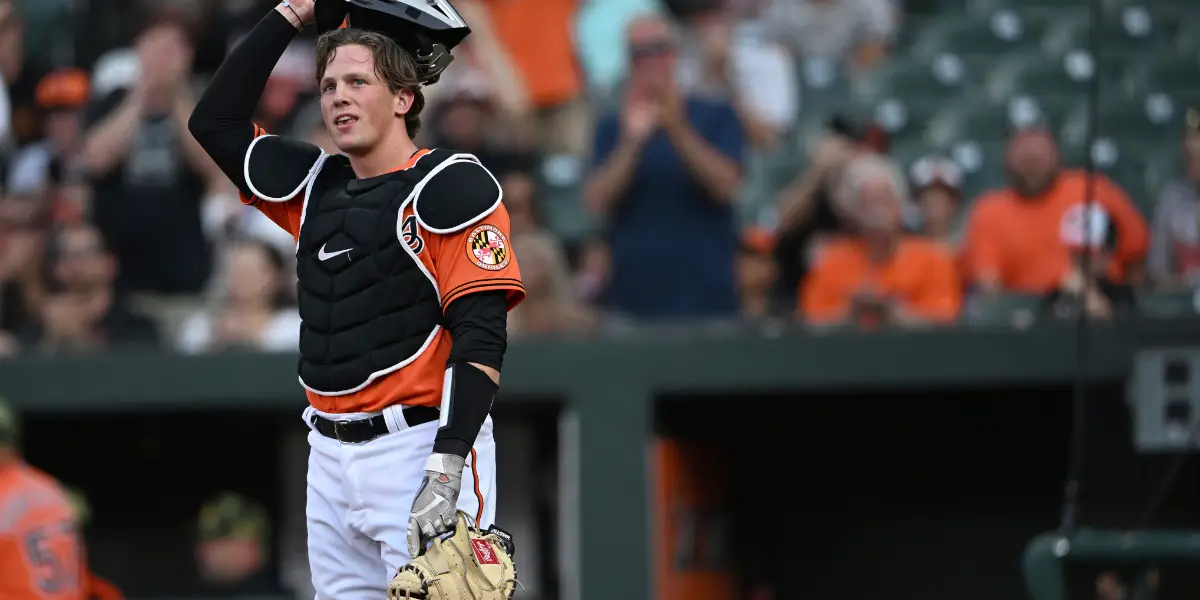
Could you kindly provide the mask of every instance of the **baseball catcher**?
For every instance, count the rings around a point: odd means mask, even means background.
[[[473,532],[462,524],[464,512],[479,529],[491,525],[496,515],[496,445],[490,411],[499,383],[507,341],[507,313],[526,296],[509,240],[510,222],[496,177],[473,155],[443,148],[423,148],[414,143],[425,102],[422,89],[437,82],[452,60],[450,51],[470,30],[447,0],[284,0],[266,15],[229,55],[196,105],[188,130],[239,190],[242,202],[256,208],[295,238],[300,337],[297,375],[310,403],[302,417],[310,431],[306,510],[310,572],[320,600],[376,600],[402,591],[412,598],[506,598],[512,587],[511,543],[498,531]],[[251,121],[255,107],[276,63],[300,30],[315,25],[320,34],[316,48],[316,80],[322,117],[336,151],[268,132]],[[389,578],[411,564],[408,574],[389,585]]]
[[[513,561],[514,547],[510,535],[494,526],[483,532],[471,526],[465,514],[458,510],[453,536],[436,539],[424,553],[400,569],[389,585],[390,600],[507,600],[512,597],[517,580]]]

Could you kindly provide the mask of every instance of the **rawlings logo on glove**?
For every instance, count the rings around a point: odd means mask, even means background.
[[[394,600],[510,600],[517,584],[515,567],[513,562],[514,546],[510,535],[494,526],[485,531],[471,527],[465,514],[457,510],[457,523],[451,536],[444,539],[436,537],[426,551],[401,568],[389,584],[389,599]]]

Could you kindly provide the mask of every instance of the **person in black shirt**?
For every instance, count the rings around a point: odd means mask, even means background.
[[[94,187],[91,217],[110,244],[120,266],[117,288],[125,293],[163,297],[194,295],[203,290],[212,269],[211,250],[202,230],[201,207],[210,180],[220,173],[187,131],[186,122],[192,109],[188,79],[192,52],[186,28],[180,21],[158,20],[140,34],[135,45],[141,66],[136,80],[128,89],[119,89],[91,104],[85,112],[86,137],[81,157],[84,170]]]

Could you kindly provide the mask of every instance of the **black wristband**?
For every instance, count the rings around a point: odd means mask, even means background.
[[[453,454],[465,458],[469,453],[481,428],[489,413],[498,388],[488,375],[470,363],[461,362],[450,364],[451,376],[448,382],[450,389],[443,392],[442,415],[442,423],[436,435],[433,449],[435,453]]]

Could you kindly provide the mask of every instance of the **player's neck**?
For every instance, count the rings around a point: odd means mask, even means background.
[[[417,150],[416,145],[402,129],[393,135],[386,137],[373,149],[369,152],[358,156],[350,156],[351,167],[359,179],[374,177],[395,171],[404,167]]]
[[[0,471],[17,466],[20,462],[19,454],[14,450],[10,448],[0,448]]]

